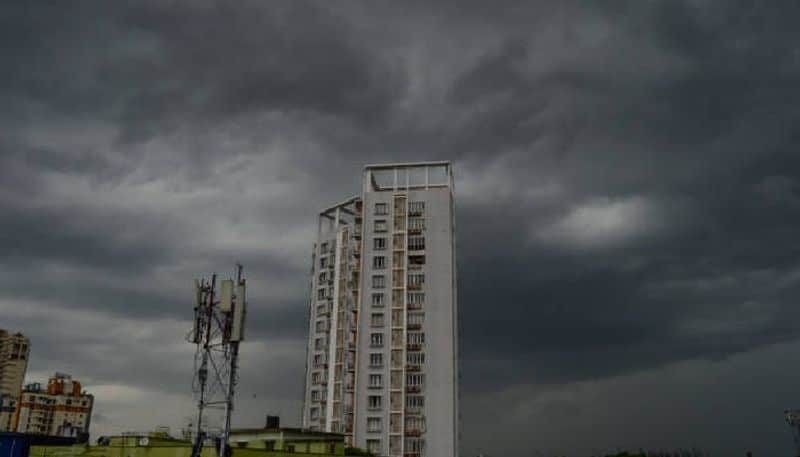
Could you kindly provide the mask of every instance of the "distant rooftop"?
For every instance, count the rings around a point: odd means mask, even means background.
[[[344,440],[344,435],[336,433],[332,433],[319,431],[314,431],[300,428],[282,427],[277,428],[249,428],[231,429],[231,436],[238,435],[267,434],[279,434],[281,433],[295,435],[301,435],[308,438],[322,438],[330,440]]]

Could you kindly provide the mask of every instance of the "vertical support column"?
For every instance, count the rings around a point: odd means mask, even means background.
[[[390,364],[389,391],[389,426],[388,441],[389,455],[393,457],[402,457],[404,453],[405,425],[405,390],[407,330],[407,262],[408,246],[407,223],[407,211],[408,199],[407,194],[394,195],[393,204],[392,236],[393,252],[391,310],[390,318],[391,326],[389,360]],[[399,250],[394,242],[397,237],[402,237],[402,245]],[[392,421],[394,417],[398,417],[397,432],[392,426]],[[398,253],[401,261],[399,265],[394,266],[394,257]],[[394,358],[395,353],[399,354],[398,361],[399,366],[395,367]],[[399,404],[393,404],[391,399],[395,396],[399,398]],[[396,323],[394,317],[397,312],[402,317]],[[400,333],[399,341],[395,341],[394,336],[396,332]],[[398,377],[398,383],[393,382],[396,373]],[[395,295],[399,295],[398,303],[395,303]],[[395,440],[398,446],[391,446]]]
[[[337,432],[331,428],[333,420],[335,400],[336,380],[336,365],[338,361],[336,358],[336,349],[338,345],[338,316],[341,305],[339,298],[340,260],[341,233],[337,233],[333,240],[334,248],[333,262],[334,266],[333,275],[333,282],[334,288],[331,300],[332,306],[329,330],[328,365],[327,376],[328,374],[328,382],[327,389],[328,395],[326,407],[326,429],[331,432]],[[337,222],[339,215],[339,208],[337,208],[336,215]]]

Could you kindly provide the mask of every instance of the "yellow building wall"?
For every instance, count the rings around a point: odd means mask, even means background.
[[[289,439],[287,440],[276,440],[273,450],[278,451],[287,451],[290,445],[294,447],[294,451],[292,454],[302,453],[330,455],[344,455],[344,442],[306,441],[294,441]],[[240,443],[233,443],[231,447],[237,450],[266,450],[266,445],[265,440],[253,440],[246,443],[246,446],[241,446]],[[331,453],[331,444],[334,444],[334,451]]]
[[[140,437],[115,437],[109,446],[88,446],[84,445],[64,446],[31,446],[30,457],[191,457],[191,445],[185,442],[150,438],[147,446],[138,446]],[[312,443],[307,452],[302,452],[305,448],[305,442],[303,446],[297,445],[294,452],[287,452],[278,450],[270,451],[263,449],[233,447],[233,457],[321,457],[343,455],[343,446],[339,446],[335,454],[327,453],[328,448],[322,443]],[[216,449],[209,447],[204,447],[201,457],[218,457]]]

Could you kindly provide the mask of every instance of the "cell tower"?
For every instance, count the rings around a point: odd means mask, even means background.
[[[800,410],[785,410],[785,419],[787,423],[792,429],[795,446],[796,449],[795,454],[800,457]]]
[[[221,280],[217,290],[217,274],[213,274],[210,279],[203,278],[195,281],[194,326],[189,335],[189,341],[196,345],[195,362],[195,377],[193,383],[193,389],[198,399],[198,411],[195,440],[191,457],[199,457],[208,432],[203,429],[204,413],[207,409],[220,409],[224,411],[224,424],[219,440],[219,456],[224,457],[228,455],[228,443],[230,432],[234,393],[237,382],[237,369],[239,344],[244,338],[246,307],[246,281],[243,275],[243,267],[237,263],[236,279]]]

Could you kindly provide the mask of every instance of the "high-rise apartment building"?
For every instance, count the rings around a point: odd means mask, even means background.
[[[14,431],[14,420],[18,398],[15,396],[0,394],[0,432],[9,432]]]
[[[318,241],[313,245],[308,354],[302,425],[308,429],[345,434],[348,443],[382,456],[424,457],[450,457],[458,455],[458,338],[455,255],[453,183],[452,170],[448,161],[365,166],[362,194],[324,210],[319,214]]]
[[[12,334],[5,330],[0,329],[0,394],[5,394],[16,398],[20,394],[26,371],[29,352],[29,342],[27,338],[20,333]]]
[[[18,400],[26,372],[29,353],[29,340],[20,333],[12,334],[0,328],[0,432],[7,431],[13,431],[13,420]]]
[[[16,423],[16,431],[22,433],[40,434],[52,436],[73,437],[88,439],[94,397],[81,389],[81,383],[72,379],[70,375],[57,372],[48,382],[46,389],[38,383],[34,383],[26,385],[20,397]]]

